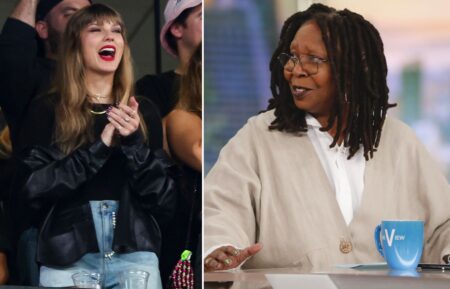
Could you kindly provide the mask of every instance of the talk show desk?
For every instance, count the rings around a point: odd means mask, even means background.
[[[432,270],[423,270],[416,273],[404,272],[396,272],[385,269],[341,269],[333,268],[326,270],[315,272],[303,272],[296,268],[282,269],[279,268],[275,269],[264,269],[238,270],[223,272],[213,272],[205,273],[204,280],[204,289],[289,289],[293,288],[302,289],[388,289],[417,289],[421,288],[432,289],[450,288],[450,271]],[[291,284],[283,283],[273,283],[282,279]],[[277,280],[271,279],[273,288],[268,278],[277,278]]]

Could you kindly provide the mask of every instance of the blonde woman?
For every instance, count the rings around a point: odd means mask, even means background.
[[[47,287],[60,287],[73,285],[70,275],[83,270],[104,273],[103,288],[118,288],[119,273],[130,269],[150,272],[148,288],[161,288],[158,266],[158,254],[161,241],[159,225],[170,218],[174,211],[175,201],[173,174],[174,168],[161,149],[161,124],[156,111],[149,103],[138,103],[132,95],[133,76],[130,53],[122,19],[116,11],[102,4],[95,4],[81,10],[72,16],[68,24],[63,38],[55,91],[49,96],[41,97],[32,103],[26,126],[35,137],[29,139],[35,146],[25,154],[21,170],[23,177],[24,188],[21,195],[34,213],[35,225],[40,228],[38,244],[37,261],[42,265],[40,271],[40,285]]]

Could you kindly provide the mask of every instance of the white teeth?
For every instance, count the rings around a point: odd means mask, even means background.
[[[99,51],[101,52],[113,52],[111,53],[115,52],[115,49],[114,48],[104,48]]]
[[[295,88],[295,92],[301,93],[305,91],[305,89],[301,88]]]

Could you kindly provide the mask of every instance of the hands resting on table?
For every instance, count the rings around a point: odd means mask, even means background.
[[[239,266],[248,258],[254,255],[259,252],[262,248],[261,244],[257,243],[246,248],[239,250],[232,246],[223,246],[217,249],[212,252],[205,258],[204,265],[205,272],[208,272],[218,270],[226,270],[235,268]]]

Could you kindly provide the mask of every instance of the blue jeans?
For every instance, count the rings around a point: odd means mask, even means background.
[[[79,260],[70,266],[57,268],[51,267],[41,266],[40,273],[40,285],[47,287],[62,287],[74,285],[71,276],[75,273],[82,271],[98,272],[103,274],[104,278],[102,288],[113,289],[119,288],[120,273],[129,270],[142,270],[150,273],[147,289],[160,289],[162,288],[158,264],[158,259],[155,253],[151,252],[136,252],[124,254],[120,254],[112,252],[112,244],[114,233],[115,221],[115,217],[118,207],[118,201],[90,201],[91,209],[93,216],[98,244],[100,251],[99,253],[90,253],[86,254]]]

